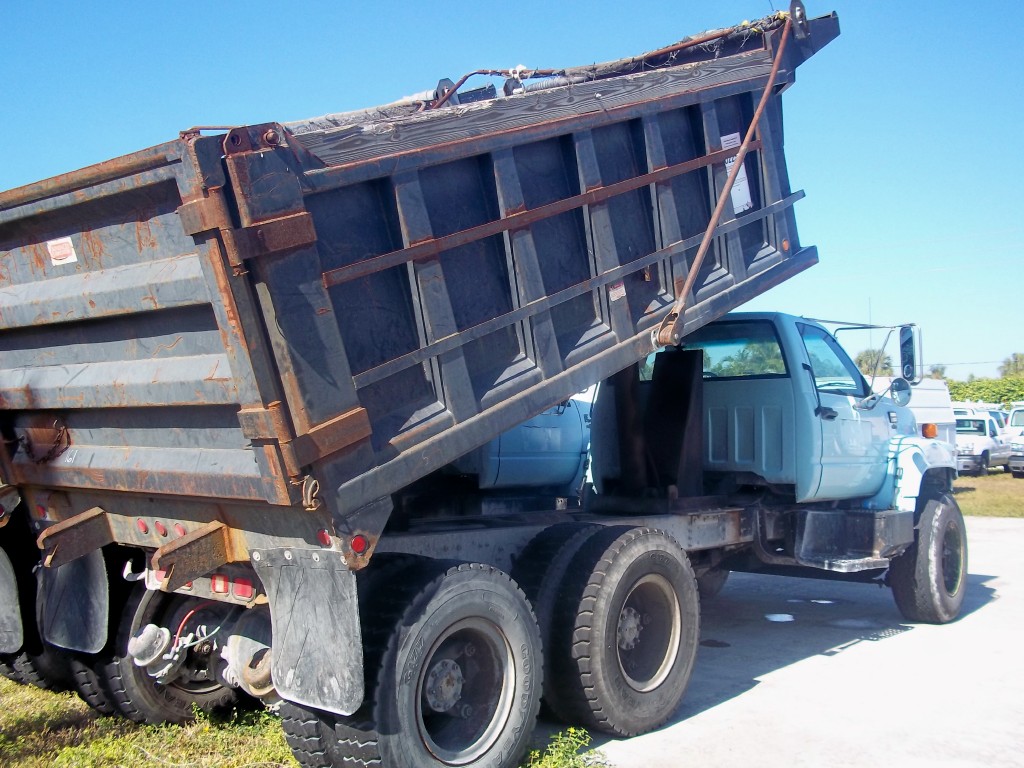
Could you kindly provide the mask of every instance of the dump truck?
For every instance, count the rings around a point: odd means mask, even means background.
[[[959,610],[967,549],[946,463],[892,399],[873,396],[845,365],[819,326],[783,316],[723,321],[729,311],[817,263],[817,250],[799,241],[783,147],[782,92],[794,82],[796,68],[839,34],[835,14],[812,20],[796,2],[788,13],[700,35],[634,58],[573,69],[501,71],[502,90],[446,80],[411,100],[299,122],[188,130],[164,144],[0,194],[0,463],[4,556],[0,557],[0,659],[28,664],[27,637],[67,659],[75,688],[95,709],[143,722],[176,722],[247,696],[278,708],[290,744],[301,765],[515,765],[528,745],[541,700],[566,721],[620,735],[641,734],[672,717],[690,680],[699,634],[699,592],[710,594],[728,571],[745,568],[889,581],[905,614],[919,621],[950,621]],[[768,370],[701,367],[721,339],[736,357],[775,345],[782,366]],[[913,330],[908,328],[905,365],[915,368]],[[592,405],[576,395],[604,381]]]

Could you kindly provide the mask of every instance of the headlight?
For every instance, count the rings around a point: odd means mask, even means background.
[[[957,450],[958,455],[972,455],[974,450],[970,447],[958,447]]]
[[[1024,453],[1024,441],[1015,441],[1011,443],[1011,450],[1016,453]]]

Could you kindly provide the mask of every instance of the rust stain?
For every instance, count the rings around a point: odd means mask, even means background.
[[[183,337],[179,336],[170,344],[160,344],[152,351],[151,357],[156,357],[161,352],[168,351],[174,349],[178,344],[182,342]]]
[[[203,381],[214,382],[224,382],[232,380],[230,376],[217,376],[220,363],[219,360],[214,366],[212,371],[208,375],[204,377]]]
[[[46,266],[48,259],[48,253],[45,244],[35,244],[29,247],[30,265],[34,274],[38,276],[45,276],[46,272]]]
[[[135,226],[136,244],[139,252],[141,253],[146,250],[156,250],[158,245],[157,240],[151,228],[149,220],[137,221]]]
[[[102,263],[103,259],[106,255],[106,246],[102,238],[96,232],[87,230],[80,233],[80,239],[83,250],[88,252],[97,266],[102,267]]]

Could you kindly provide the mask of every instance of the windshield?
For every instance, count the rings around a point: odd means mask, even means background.
[[[956,421],[956,430],[957,434],[984,436],[986,434],[985,427],[985,420],[981,419],[974,419],[958,418]]]
[[[1020,427],[1024,426],[1024,410],[1015,410],[1010,417],[1010,425],[1016,427]]]

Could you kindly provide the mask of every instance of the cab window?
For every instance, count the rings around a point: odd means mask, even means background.
[[[816,387],[820,392],[847,396],[866,397],[868,393],[867,383],[857,367],[834,338],[820,327],[797,324],[807,353]]]
[[[722,321],[705,326],[686,337],[682,346],[688,350],[701,350],[703,355],[703,376],[704,380],[755,378],[783,378],[788,376],[788,371],[779,341],[771,323],[766,321]],[[654,355],[650,355],[641,367],[641,380],[649,380],[653,369]]]

